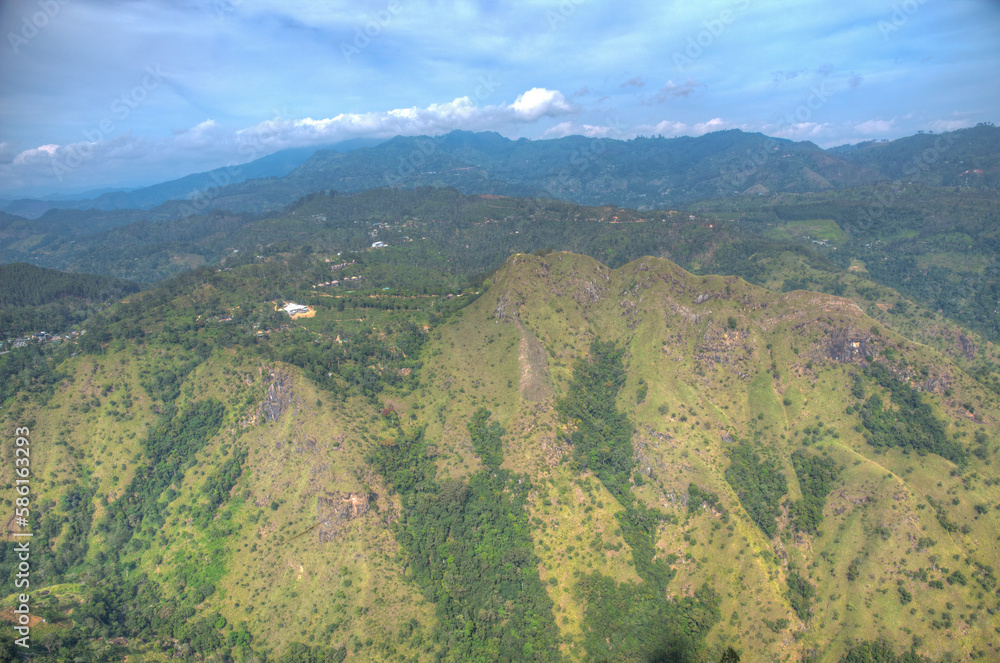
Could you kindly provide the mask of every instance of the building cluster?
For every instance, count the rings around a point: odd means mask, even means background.
[[[43,331],[37,332],[20,337],[10,338],[5,341],[0,341],[0,354],[16,348],[26,347],[30,343],[49,343],[47,342],[60,343],[66,341],[75,340],[81,335],[85,333],[85,331],[72,331],[59,335],[53,335]]]
[[[313,288],[332,287],[337,287],[340,285],[346,285],[356,283],[364,277],[356,276],[351,277],[345,277],[340,280],[333,280],[316,284],[312,286]]]
[[[354,259],[350,261],[346,261],[330,266],[331,271],[336,271],[342,269],[347,266],[352,265],[357,263]],[[326,259],[325,262],[331,262],[331,259]],[[338,256],[340,255],[338,252]]]

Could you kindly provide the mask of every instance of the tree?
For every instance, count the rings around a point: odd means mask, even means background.
[[[740,656],[732,647],[728,647],[722,656],[719,663],[740,663]]]

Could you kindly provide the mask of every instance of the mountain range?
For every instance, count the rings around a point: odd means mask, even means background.
[[[356,142],[331,149],[301,148],[281,151],[244,165],[219,169],[128,192],[102,194],[97,199],[78,201],[18,200],[2,204],[3,212],[33,219],[50,209],[142,209],[172,217],[218,209],[237,212],[273,212],[318,189],[351,192],[383,187],[448,186],[463,192],[562,199],[590,205],[612,204],[639,209],[670,208],[701,200],[749,194],[798,193],[824,191],[896,180],[934,185],[996,189],[1000,183],[1000,130],[986,123],[975,127],[942,134],[922,134],[891,141],[876,141],[824,150],[809,142],[797,142],[734,129],[696,137],[615,139],[576,136],[545,140],[510,140],[496,133],[455,131],[441,136],[397,137],[372,147],[357,147]]]
[[[8,516],[0,579],[12,588],[23,568],[13,540],[31,531],[31,596],[0,595],[0,661],[16,660],[13,627],[22,603],[29,602],[33,660],[279,663],[330,661],[535,661],[913,663],[998,659],[1000,488],[1000,204],[997,129],[982,127],[829,149],[736,131],[682,139],[512,141],[488,132],[393,140],[344,152],[289,153],[241,171],[273,174],[206,189],[213,173],[144,190],[100,195],[100,204],[121,209],[23,207],[0,225],[0,267],[0,418],[4,458],[30,448],[30,514],[19,524],[16,462],[0,465]],[[167,199],[192,185],[201,197]]]
[[[33,220],[50,209],[101,210],[135,209],[146,210],[172,200],[184,200],[204,190],[250,179],[266,179],[285,176],[306,161],[318,150],[338,152],[351,150],[379,144],[377,140],[356,139],[322,147],[305,147],[284,149],[244,164],[237,164],[190,175],[174,180],[128,190],[111,190],[101,191],[93,198],[73,199],[68,196],[49,196],[42,199],[22,199],[3,201],[0,206],[3,211]]]

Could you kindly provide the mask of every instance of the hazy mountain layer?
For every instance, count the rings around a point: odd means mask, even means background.
[[[453,187],[463,192],[564,199],[587,205],[615,205],[644,209],[684,206],[698,200],[753,194],[818,192],[899,180],[933,185],[996,189],[1000,176],[1000,130],[985,124],[939,135],[924,134],[882,143],[873,142],[824,150],[810,142],[797,142],[734,130],[710,133],[699,137],[643,137],[627,140],[575,136],[546,140],[509,140],[495,133],[455,131],[442,136],[397,137],[376,146],[359,149],[296,149],[282,151],[240,166],[227,167],[128,192],[106,193],[90,201],[11,201],[2,208],[9,213],[33,219],[52,208],[89,209],[151,208],[178,201],[159,210],[174,217],[208,212],[213,209],[257,213],[278,210],[307,194],[328,190],[351,192],[383,187]]]

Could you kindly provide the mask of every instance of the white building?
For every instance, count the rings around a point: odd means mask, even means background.
[[[302,305],[297,304],[293,302],[287,302],[282,310],[284,310],[288,315],[292,316],[309,312],[308,306]]]

